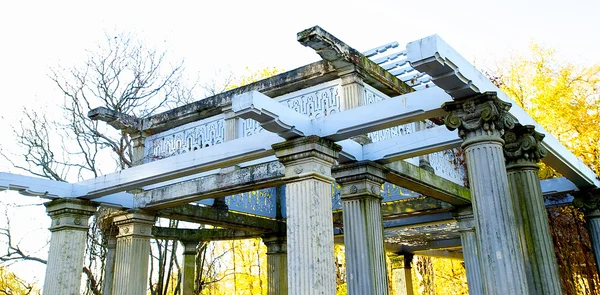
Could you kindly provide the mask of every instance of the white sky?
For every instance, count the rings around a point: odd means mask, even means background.
[[[402,46],[411,41],[433,34],[438,34],[468,60],[484,66],[494,67],[494,62],[507,58],[517,50],[526,51],[528,43],[532,38],[542,44],[556,49],[561,57],[573,62],[588,64],[600,62],[600,17],[600,1],[513,0],[495,1],[445,1],[441,0],[419,1],[252,1],[106,1],[0,1],[0,111],[0,145],[10,149],[12,140],[9,125],[18,122],[21,106],[39,106],[60,104],[62,98],[47,77],[49,67],[68,67],[85,61],[86,49],[93,48],[104,36],[104,32],[130,32],[152,45],[168,49],[172,60],[185,59],[186,71],[205,81],[212,79],[217,70],[240,72],[246,67],[257,69],[272,66],[289,70],[320,59],[312,49],[305,48],[296,41],[296,33],[317,24],[360,52],[397,40]],[[27,210],[13,218],[26,226],[18,228],[24,235],[36,229],[36,236],[40,236],[39,229],[48,226],[42,209]],[[1,193],[0,198],[14,200],[13,194]],[[8,171],[7,164],[0,160],[0,171]],[[29,278],[35,271],[19,272]]]

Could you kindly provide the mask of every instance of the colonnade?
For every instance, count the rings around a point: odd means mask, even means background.
[[[455,214],[462,242],[470,294],[562,294],[559,275],[537,172],[537,163],[546,153],[540,143],[543,137],[530,126],[517,125],[508,112],[510,104],[500,101],[493,92],[447,103],[442,106],[448,114],[444,122],[450,130],[458,129],[465,155],[472,201],[472,207],[456,209]],[[335,294],[335,280],[331,194],[334,181],[341,185],[348,284],[349,294],[388,294],[389,286],[383,237],[380,188],[384,181],[385,167],[372,162],[361,162],[335,166],[341,147],[330,141],[314,136],[290,140],[273,146],[276,155],[285,168],[287,228],[286,235],[265,237],[264,242],[267,247],[269,294]],[[50,249],[44,289],[44,294],[79,294],[87,221],[94,212],[97,203],[73,199],[59,199],[46,204],[48,213],[52,218]],[[119,233],[109,240],[107,274],[113,274],[105,279],[104,294],[146,294],[151,231],[156,218],[149,212],[132,211],[114,217],[114,224]],[[393,284],[407,294],[412,294],[410,270],[413,255],[401,252],[401,256],[392,256]],[[192,294],[193,283],[195,246],[193,242],[185,242],[182,294]],[[600,255],[600,215],[597,210],[587,215],[596,256]],[[360,76],[345,77],[348,94],[360,97]],[[359,102],[345,101],[347,105],[358,106]]]

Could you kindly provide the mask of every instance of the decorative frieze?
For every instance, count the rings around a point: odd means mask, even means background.
[[[219,115],[200,121],[191,123],[172,129],[168,131],[147,137],[145,143],[145,161],[149,162],[169,157],[175,155],[193,151],[225,142],[225,121],[223,116]]]

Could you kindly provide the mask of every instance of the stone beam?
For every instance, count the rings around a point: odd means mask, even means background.
[[[423,195],[432,197],[454,205],[465,205],[470,204],[471,199],[469,190],[459,185],[409,163],[404,161],[399,161],[385,165],[390,171],[386,177],[387,181],[402,187],[408,188]]]
[[[316,26],[298,33],[297,38],[300,43],[315,50],[321,57],[325,61],[329,63],[340,72],[345,72],[356,71],[364,76],[364,80],[370,85],[389,96],[394,96],[414,91],[411,87],[404,83],[356,50],[349,46],[318,26]]]
[[[333,80],[338,78],[336,69],[330,64],[324,61],[319,61],[293,70],[240,87],[222,93],[217,95],[198,100],[190,104],[148,117],[142,120],[142,131],[148,134],[154,134],[189,123],[210,117],[221,113],[224,106],[230,106],[232,97],[251,91],[258,91],[270,97],[275,97]]]
[[[158,227],[154,226],[152,230],[153,237],[158,239],[197,242],[217,241],[224,240],[233,240],[255,238],[261,237],[264,234],[235,229],[188,229],[176,228]]]
[[[118,130],[122,130],[129,133],[140,132],[142,125],[142,120],[136,117],[111,110],[105,107],[101,107],[88,111],[88,117],[92,120],[97,121],[101,121],[105,122],[112,127]]]
[[[175,207],[157,211],[157,216],[184,221],[212,225],[226,228],[235,229],[258,233],[276,233],[285,232],[286,227],[284,222],[278,221],[272,219],[244,214],[219,210],[211,207],[207,207],[190,205]]]
[[[410,246],[402,245],[400,252],[409,253],[417,253],[421,251],[436,249],[457,249],[461,247],[461,242],[460,237],[456,239],[440,240],[436,240],[430,241],[422,245]]]
[[[440,126],[420,131],[364,145],[363,148],[363,159],[374,161],[381,164],[386,164],[405,159],[460,147],[461,141],[456,131],[448,131],[445,126]]]
[[[435,257],[451,259],[456,260],[464,260],[464,258],[463,253],[459,251],[437,250],[426,250],[422,251],[418,251],[416,254],[422,256]]]
[[[245,137],[199,150],[140,165],[117,172],[105,175],[78,183],[83,189],[74,192],[74,196],[84,196],[91,199],[127,190],[135,189],[149,184],[161,182],[219,168],[229,167],[236,164],[266,157],[274,154],[271,145],[284,140],[275,134],[264,132],[251,137]]]
[[[441,213],[436,213],[424,215],[411,216],[389,220],[384,221],[384,228],[387,229],[408,228],[418,226],[422,226],[442,224],[454,222],[454,218],[450,212],[439,212]]]
[[[210,175],[187,181],[149,190],[136,194],[133,205],[137,208],[149,208],[153,209],[171,207],[188,203],[202,199],[223,197],[254,190],[277,186],[283,184],[284,166],[277,161],[270,162],[234,170],[230,172]]]
[[[580,188],[600,187],[600,181],[596,174],[540,125],[516,103],[503,92],[495,86],[492,82],[437,35],[427,37],[407,44],[407,59],[413,68],[432,77],[433,83],[444,90],[455,99],[473,96],[487,91],[496,92],[499,99],[512,104],[510,112],[522,125],[533,125],[538,132],[546,135],[542,144],[549,152],[544,162],[570,180]]]

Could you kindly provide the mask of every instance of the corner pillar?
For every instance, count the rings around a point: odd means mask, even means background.
[[[342,107],[342,110],[347,110],[355,108],[361,106],[365,104],[364,99],[364,86],[363,77],[357,72],[354,71],[349,73],[343,74],[341,76],[342,83],[341,84],[343,94],[341,103]]]
[[[83,200],[66,198],[64,199],[56,199],[44,204],[48,214],[52,218],[52,223],[50,229],[51,233],[51,237],[44,284],[43,289],[43,294],[62,294],[75,295],[80,294],[81,281],[87,235],[89,217],[93,215],[97,209],[97,204]]]
[[[449,113],[445,118],[445,125],[451,130],[459,129],[459,135],[463,140],[462,147],[465,151],[472,205],[477,232],[476,236],[483,278],[483,289],[485,294],[529,294],[529,289],[525,272],[525,265],[518,233],[513,200],[510,195],[503,150],[504,141],[501,136],[505,129],[510,129],[514,127],[514,118],[508,112],[512,104],[501,101],[494,92],[488,92],[476,96],[445,103],[441,107]]]
[[[287,256],[287,246],[285,237],[264,237],[263,242],[267,248],[267,276],[268,286],[267,295],[288,295],[288,279]]]
[[[238,122],[239,118],[236,117],[231,108],[231,106],[230,106],[223,108],[224,119],[225,123],[225,132],[224,141],[230,141],[238,138]]]
[[[198,241],[181,241],[184,248],[183,251],[183,265],[182,270],[181,295],[194,295],[195,287],[195,279],[196,265],[195,261],[197,252]]]
[[[353,295],[366,295],[370,294],[377,295],[389,294],[388,285],[384,244],[383,243],[383,223],[381,211],[381,187],[385,180],[385,167],[372,162],[360,162],[352,164],[337,166],[332,171],[337,183],[341,185],[341,193],[346,259],[348,294]]]
[[[115,224],[119,230],[117,238],[116,256],[113,285],[112,290],[114,294],[147,295],[148,283],[148,270],[149,264],[151,231],[155,221],[155,217],[138,211],[113,217]]]
[[[394,287],[396,291],[396,295],[413,295],[412,272],[412,266],[413,254],[396,255],[390,256],[392,271],[392,275]]]
[[[535,131],[533,126],[529,125],[525,126],[518,124],[512,130],[506,131],[503,137],[505,141],[504,154],[506,159],[507,173],[511,194],[515,208],[515,215],[525,257],[525,266],[526,276],[530,280],[529,284],[532,294],[563,294],[561,282],[543,196],[538,175],[539,169],[537,163],[547,154],[547,150],[541,145],[544,135]]]
[[[473,213],[471,208],[463,208],[454,213],[455,219],[457,220],[459,229],[458,230],[460,234],[463,254],[466,271],[467,281],[470,295],[483,295],[483,287],[481,270],[479,260],[480,259],[477,244],[475,229],[475,223],[473,217]]]
[[[330,141],[314,136],[308,136],[273,145],[276,155],[285,167],[286,187],[286,206],[287,218],[286,222],[288,255],[288,294],[317,294],[334,295],[336,290],[332,212],[332,204],[331,200],[333,179],[331,177],[331,167],[336,162],[341,147]]]
[[[137,132],[135,133],[131,133],[130,135],[132,143],[132,155],[131,159],[132,163],[133,166],[137,166],[143,164],[144,162],[145,140],[145,136],[141,133],[143,132]]]

